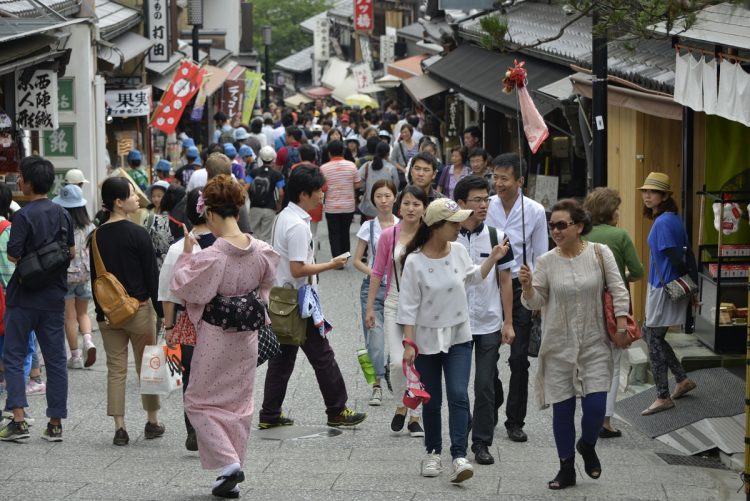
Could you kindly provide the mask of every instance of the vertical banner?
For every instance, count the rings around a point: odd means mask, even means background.
[[[186,106],[202,85],[206,70],[189,61],[183,61],[174,76],[172,81],[163,96],[151,120],[150,125],[168,134],[175,132],[178,123]]]
[[[355,0],[354,5],[354,27],[355,31],[371,32],[373,30],[374,20],[374,5],[373,0]]]
[[[239,66],[233,70],[228,79],[224,82],[222,96],[222,110],[227,114],[229,124],[233,127],[238,127],[242,122],[243,105],[245,94],[245,89],[244,68]]]
[[[244,73],[245,83],[245,96],[243,105],[242,118],[242,123],[249,123],[252,116],[252,112],[259,92],[262,76],[260,73],[254,72],[246,69]]]
[[[351,67],[352,73],[355,79],[357,86],[357,91],[362,91],[367,89],[374,84],[372,73],[369,66],[365,63],[354,66]]]
[[[445,134],[444,147],[445,151],[450,151],[450,147],[461,146],[461,136],[463,129],[463,111],[461,108],[461,101],[457,94],[450,94],[446,96],[446,112],[445,110],[446,121],[444,125],[445,129]]]
[[[380,62],[385,66],[395,61],[395,50],[396,36],[390,35],[381,35],[380,38]]]
[[[57,72],[50,70],[38,70],[34,71],[30,78],[26,82],[22,77],[23,71],[17,71],[15,83],[16,95],[16,123],[18,128],[30,130],[54,130],[58,128],[58,87]]]
[[[169,38],[170,34],[169,26],[169,2],[166,0],[147,0],[147,13],[146,20],[147,22],[146,35],[154,44],[148,52],[148,62],[168,62],[170,58],[169,49]]]
[[[330,45],[329,23],[327,17],[321,17],[316,20],[314,35],[314,61],[325,61],[329,59],[330,55]]]

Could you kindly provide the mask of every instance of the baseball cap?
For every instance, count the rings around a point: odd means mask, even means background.
[[[75,184],[70,184],[62,187],[60,193],[51,201],[65,208],[73,208],[85,206],[87,202],[83,197],[82,189]]]
[[[164,159],[160,159],[157,163],[155,167],[155,170],[159,171],[168,172],[171,170],[171,164],[168,160]]]
[[[84,175],[81,170],[77,169],[71,169],[66,172],[65,177],[65,184],[72,184],[89,183],[89,181],[85,179]]]
[[[427,226],[431,226],[440,221],[462,222],[472,215],[473,211],[466,209],[461,209],[455,201],[445,198],[439,198],[430,203],[427,208],[423,217],[423,221]]]
[[[192,146],[187,149],[186,153],[186,157],[189,159],[195,159],[199,157],[200,153],[197,147],[193,146]]]
[[[240,141],[244,140],[251,136],[249,134],[245,128],[240,127],[236,129],[235,128],[234,135],[235,140]]]
[[[160,180],[156,182],[150,187],[150,190],[153,190],[153,188],[160,188],[165,190],[165,191],[169,189],[170,185],[168,182],[163,180]]]
[[[141,151],[133,149],[135,150],[130,150],[127,156],[127,161],[141,161],[142,159]]]
[[[381,130],[377,133],[379,137],[392,138],[392,137],[391,133],[386,130]]]
[[[355,142],[360,143],[360,136],[355,134],[356,135],[351,135],[346,137],[344,140],[346,142]]]
[[[223,150],[225,155],[231,159],[232,159],[237,156],[237,151],[235,147],[230,143],[225,143],[223,146]]]
[[[250,146],[246,145],[242,145],[239,149],[238,153],[240,157],[252,156],[254,157],[255,156],[254,152]]]
[[[182,141],[182,147],[184,148],[188,148],[196,145],[193,139],[189,137],[185,137]]]
[[[265,146],[260,149],[259,155],[261,159],[264,163],[273,162],[276,157],[276,152],[272,146]]]

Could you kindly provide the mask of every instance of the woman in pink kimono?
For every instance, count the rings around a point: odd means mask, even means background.
[[[185,228],[184,249],[176,263],[172,285],[173,294],[185,301],[189,318],[196,325],[197,341],[192,361],[190,385],[185,395],[185,410],[196,431],[201,463],[203,469],[223,469],[211,491],[216,497],[239,498],[238,484],[245,479],[242,471],[253,410],[253,392],[257,361],[258,330],[224,328],[214,325],[205,307],[220,295],[223,299],[249,295],[258,288],[262,300],[267,303],[279,258],[270,245],[241,232],[237,222],[239,211],[244,204],[245,191],[230,176],[222,175],[210,180],[198,201],[198,212],[204,211],[208,227],[217,238],[214,245],[196,254],[191,253],[196,240]],[[268,321],[264,311],[260,309],[261,321]]]

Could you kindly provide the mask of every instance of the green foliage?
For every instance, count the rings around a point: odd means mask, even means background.
[[[491,50],[503,50],[505,45],[505,39],[508,29],[508,22],[506,18],[494,15],[490,15],[480,19],[480,23],[483,33],[480,40],[480,45],[486,49]]]
[[[303,32],[299,25],[305,20],[332,7],[331,3],[327,0],[253,0],[253,17],[254,33],[253,38],[255,47],[261,56],[264,54],[264,48],[261,31],[262,26],[267,25],[272,26],[272,43],[269,54],[271,64],[305,48],[312,45],[312,37],[307,33]]]

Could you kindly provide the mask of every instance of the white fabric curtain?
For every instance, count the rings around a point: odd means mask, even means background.
[[[701,60],[702,66],[703,94],[703,108],[706,114],[716,114],[716,110],[718,97],[717,76],[717,67],[716,60],[706,61],[704,55]]]
[[[736,65],[736,82],[735,107],[736,121],[743,123],[746,126],[750,127],[750,75],[744,71],[738,63]]]
[[[682,55],[678,52],[676,55],[675,68],[675,74],[674,93],[673,97],[674,101],[682,105],[685,105],[685,89],[687,84],[689,67],[688,57],[690,57],[688,54]]]
[[[688,53],[688,67],[687,82],[685,88],[684,98],[685,102],[684,105],[689,107],[695,111],[703,111],[703,71],[702,66],[703,58],[699,61],[694,58],[692,54]]]
[[[718,88],[718,100],[716,110],[716,114],[730,120],[735,120],[735,106],[736,88],[737,66],[724,58],[720,65],[720,76]]]

